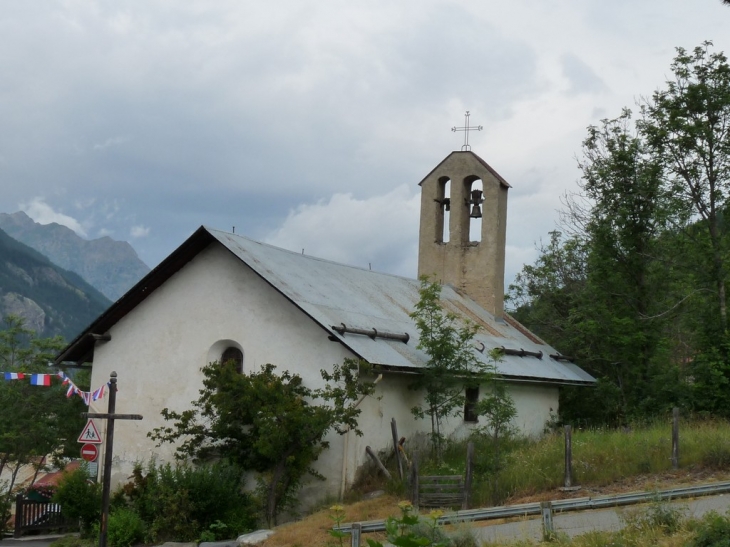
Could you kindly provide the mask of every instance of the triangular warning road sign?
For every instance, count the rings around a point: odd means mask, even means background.
[[[88,419],[87,423],[78,439],[79,444],[80,443],[101,444],[102,442],[101,438],[95,425],[92,419]]]

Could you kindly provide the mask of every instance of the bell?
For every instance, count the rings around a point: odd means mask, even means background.
[[[482,214],[480,206],[475,204],[472,208],[470,215],[470,218],[482,218]]]

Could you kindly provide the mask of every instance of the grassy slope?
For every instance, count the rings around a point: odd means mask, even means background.
[[[671,426],[668,422],[624,431],[577,431],[573,432],[574,482],[581,485],[581,490],[569,493],[559,492],[558,487],[562,485],[563,461],[563,439],[561,435],[550,435],[536,442],[524,442],[515,446],[500,480],[500,486],[508,490],[507,504],[572,497],[598,496],[635,491],[649,491],[730,479],[730,424],[718,421],[682,423],[680,435],[680,470],[670,470]],[[331,509],[325,508],[300,521],[282,526],[264,545],[265,547],[324,546],[336,544],[326,531],[332,526]],[[345,522],[372,520],[400,514],[397,497],[386,495],[375,499],[345,505]],[[683,545],[689,533],[683,529],[673,539],[662,536],[660,545]],[[598,534],[584,545],[609,545],[613,540],[607,534]],[[648,534],[646,541],[653,542],[660,531],[634,530],[633,534]],[[492,485],[482,479],[475,484],[475,489],[490,489]],[[458,468],[460,462],[455,459],[444,464],[451,469]],[[450,452],[455,455],[463,451],[457,444]],[[569,545],[579,546],[585,543],[574,542]]]

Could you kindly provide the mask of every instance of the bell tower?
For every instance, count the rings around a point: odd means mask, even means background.
[[[504,278],[506,231],[507,195],[510,185],[481,158],[469,150],[452,152],[419,183],[422,189],[420,220],[418,272],[419,277],[425,275],[454,287],[471,298],[501,321],[504,313]]]

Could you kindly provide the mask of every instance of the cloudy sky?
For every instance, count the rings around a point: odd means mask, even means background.
[[[484,130],[471,136],[472,148],[511,183],[508,218],[507,279],[536,257],[535,243],[555,227],[561,195],[577,188],[576,160],[588,125],[613,116],[664,84],[677,45],[690,49],[709,39],[730,54],[730,9],[717,0],[371,0],[367,2],[318,0],[127,0],[1,0],[0,19],[0,212],[25,211],[39,223],[60,222],[88,239],[104,236],[130,241],[145,262],[153,267],[201,224],[240,233],[293,250],[387,272],[415,277],[419,195],[418,182],[463,140],[449,128],[463,124],[465,109]]]

